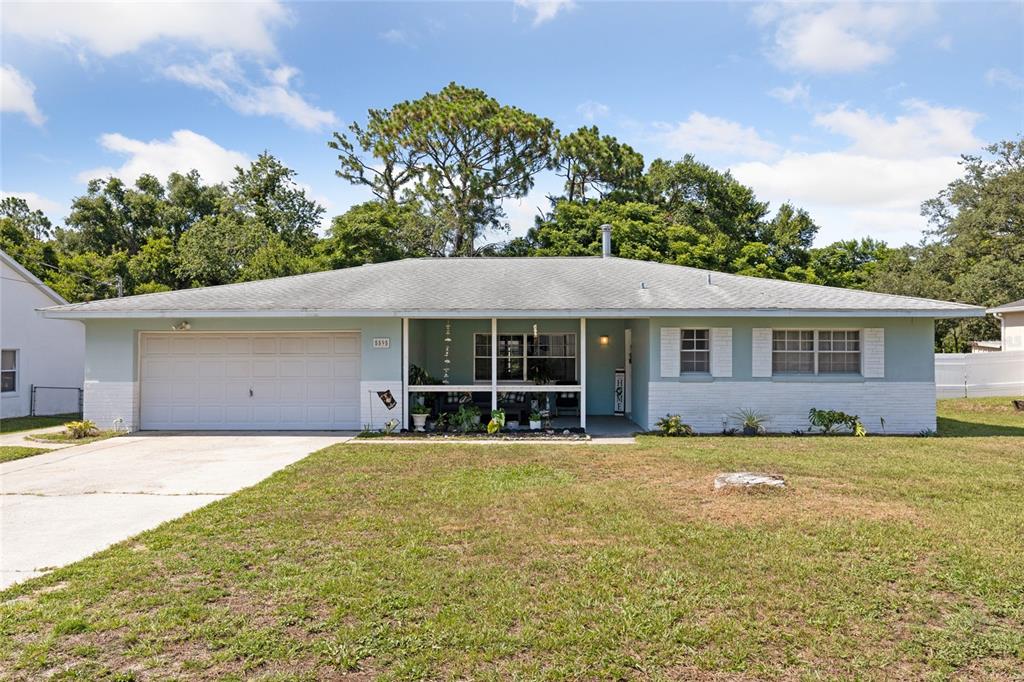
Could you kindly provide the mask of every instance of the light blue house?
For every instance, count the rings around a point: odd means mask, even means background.
[[[584,427],[597,416],[619,415],[646,429],[666,413],[679,414],[700,432],[719,432],[741,408],[764,413],[771,432],[806,428],[809,408],[837,409],[859,415],[869,431],[911,434],[936,427],[932,324],[936,318],[984,315],[984,309],[962,304],[756,278],[607,256],[588,258],[474,258],[414,259],[262,281],[121,298],[44,309],[46,317],[81,320],[86,326],[85,417],[107,428],[116,422],[130,429],[377,429],[392,419],[410,425],[410,405],[424,402],[443,412],[471,399],[482,407],[503,406],[513,420],[539,408]]]

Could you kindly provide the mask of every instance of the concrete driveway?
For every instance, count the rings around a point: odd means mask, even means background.
[[[0,589],[86,557],[117,542],[252,485],[314,451],[353,437],[347,433],[180,433],[125,436],[46,453],[0,465]]]

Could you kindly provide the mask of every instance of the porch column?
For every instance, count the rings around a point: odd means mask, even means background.
[[[586,430],[586,394],[587,372],[587,351],[586,322],[586,318],[580,318],[580,392],[579,396],[580,410],[580,428]]]
[[[402,338],[401,345],[402,367],[402,424],[401,429],[407,429],[410,427],[409,418],[409,328],[409,318],[402,318]]]
[[[492,411],[498,408],[497,387],[498,349],[497,322],[497,318],[491,318],[491,407]]]

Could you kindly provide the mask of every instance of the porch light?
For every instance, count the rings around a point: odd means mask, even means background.
[[[602,335],[600,336],[599,337],[599,343],[601,346],[605,346],[609,345],[609,340],[610,340],[608,335]]]

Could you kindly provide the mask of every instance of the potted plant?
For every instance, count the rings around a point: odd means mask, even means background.
[[[532,430],[540,430],[542,427],[542,414],[536,410],[532,410],[529,416],[529,428]]]
[[[491,419],[487,426],[487,430],[488,434],[492,434],[496,433],[505,427],[505,414],[504,410],[499,408],[499,409],[492,410]]]
[[[415,431],[420,432],[424,432],[427,419],[429,416],[431,411],[429,407],[422,403],[416,403],[411,407],[410,412],[412,416]]]
[[[741,409],[732,417],[740,423],[741,431],[743,435],[752,436],[764,433],[765,429],[764,424],[766,420],[765,416],[753,410],[747,409]]]

